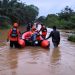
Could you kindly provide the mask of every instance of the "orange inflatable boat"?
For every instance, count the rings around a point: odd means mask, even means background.
[[[18,42],[19,44],[22,48],[25,47],[25,41],[23,39],[19,39]]]
[[[36,40],[35,42],[30,39],[31,38],[32,32],[30,31],[23,33],[22,38],[21,40],[19,40],[19,44],[23,47],[25,46],[40,46],[44,48],[49,48],[50,42],[48,40],[44,40],[41,35],[37,35]],[[22,39],[23,39],[23,40]]]
[[[41,47],[45,48],[49,48],[50,44],[51,43],[47,40],[43,40],[41,43]]]

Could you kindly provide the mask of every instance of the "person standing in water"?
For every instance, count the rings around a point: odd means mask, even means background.
[[[8,33],[7,41],[11,40],[10,41],[10,47],[13,48],[11,47],[15,46],[15,48],[19,48],[18,40],[20,36],[21,33],[20,32],[18,28],[18,23],[14,23],[13,28],[10,29]]]
[[[53,31],[51,31],[51,32],[47,38],[45,39],[50,39],[48,38],[52,37],[52,40],[54,47],[58,47],[58,46],[60,42],[60,33],[61,32],[57,31],[56,26],[53,26]]]

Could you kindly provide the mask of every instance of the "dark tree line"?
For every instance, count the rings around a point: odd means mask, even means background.
[[[0,27],[3,26],[3,27],[9,24],[14,24],[12,23],[17,22],[21,25],[25,25],[29,23],[34,23],[32,22],[38,21],[49,27],[53,27],[51,26],[55,25],[59,28],[68,29],[74,29],[75,27],[75,11],[73,10],[68,6],[66,6],[63,10],[62,9],[60,13],[54,14],[48,14],[46,17],[42,16],[40,16],[37,20],[38,13],[39,15],[39,11],[38,7],[37,7],[33,5],[28,5],[18,1],[19,0],[0,0]]]
[[[11,21],[12,22],[10,23],[17,22],[21,25],[26,24],[30,22],[34,22],[36,18],[38,15],[39,11],[38,7],[37,7],[33,5],[28,5],[21,2],[17,0],[0,0],[0,15],[1,17],[4,16],[8,17]]]

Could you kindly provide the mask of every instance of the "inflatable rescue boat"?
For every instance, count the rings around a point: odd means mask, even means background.
[[[31,36],[32,36],[32,32],[30,31],[26,32],[22,34],[22,39],[19,39],[19,45],[20,43],[21,47],[30,46],[40,46],[44,48],[49,48],[50,44],[51,43],[47,40],[44,40],[40,34],[37,34],[36,39],[35,41],[32,41]]]

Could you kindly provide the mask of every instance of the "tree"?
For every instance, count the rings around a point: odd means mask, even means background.
[[[20,25],[25,24],[26,24],[35,20],[38,15],[39,11],[38,7],[37,7],[33,5],[27,5],[21,2],[18,2],[18,0],[4,0],[0,1],[0,15],[3,16],[7,16],[11,19],[12,23],[14,22],[18,22]]]
[[[63,9],[65,10],[62,10],[59,14],[58,12],[60,26],[63,28],[68,29],[73,29],[75,26],[75,20],[74,22],[75,18],[75,12],[70,8],[68,7],[70,6],[67,6]]]
[[[62,10],[59,14],[58,12],[59,18],[59,19],[63,19],[67,21],[70,19],[73,13],[73,10],[67,6],[63,9],[65,10]]]
[[[41,16],[36,20],[39,22],[44,23],[46,17],[45,16]]]
[[[55,25],[58,26],[59,25],[58,16],[54,14],[48,14],[45,20],[45,25],[48,25],[46,26],[51,27]]]

